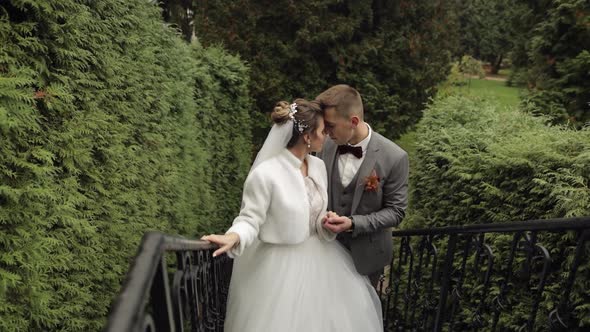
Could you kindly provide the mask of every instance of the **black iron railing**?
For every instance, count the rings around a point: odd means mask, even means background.
[[[590,293],[590,217],[566,219],[529,221],[515,223],[475,225],[392,232],[396,247],[393,260],[380,280],[377,290],[382,300],[386,331],[586,331],[590,321],[584,321],[584,315],[589,315]],[[105,331],[222,331],[229,281],[231,276],[232,260],[224,255],[212,259],[213,245],[200,241],[193,241],[153,232],[145,235],[122,290],[111,312]]]
[[[516,223],[475,225],[402,231],[393,231],[396,248],[394,258],[377,288],[382,298],[386,331],[581,331],[588,328],[589,321],[583,322],[589,315],[590,294],[587,288],[590,284],[590,217],[566,219],[529,221]],[[577,273],[581,267],[585,268],[583,274]]]
[[[119,331],[123,332],[188,331],[223,331],[223,326],[228,287],[231,275],[232,261],[225,255],[213,258],[212,253],[215,246],[203,241],[197,241],[174,237],[155,232],[148,232],[143,238],[139,249],[123,287],[112,309],[105,331],[112,332]]]

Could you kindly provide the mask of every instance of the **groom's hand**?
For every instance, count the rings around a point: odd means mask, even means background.
[[[343,216],[339,216],[335,214],[332,215],[328,213],[324,220],[323,227],[335,233],[340,233],[349,230],[352,226],[352,221],[347,217]]]

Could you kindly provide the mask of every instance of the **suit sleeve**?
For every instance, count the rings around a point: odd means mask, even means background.
[[[261,226],[265,221],[271,197],[271,187],[269,182],[262,171],[258,168],[253,171],[248,177],[245,182],[240,213],[234,220],[231,226],[225,234],[232,232],[237,233],[240,239],[239,245],[228,252],[228,256],[234,258],[241,255],[246,247],[250,246],[258,234]]]
[[[383,209],[367,215],[353,215],[355,226],[353,238],[361,234],[374,232],[386,228],[395,227],[399,225],[405,216],[405,211],[408,204],[409,159],[407,153],[404,152],[391,169],[385,180],[383,187]]]

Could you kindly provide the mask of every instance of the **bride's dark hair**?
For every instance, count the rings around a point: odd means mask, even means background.
[[[297,111],[294,115],[293,136],[287,145],[287,149],[293,146],[298,142],[300,136],[306,133],[310,133],[314,134],[316,132],[318,125],[318,118],[323,116],[323,111],[318,102],[314,101],[308,101],[299,97],[292,102],[297,105],[296,108]],[[271,115],[273,122],[280,125],[286,123],[291,117],[291,104],[285,101],[280,101],[275,104],[274,110]],[[299,130],[300,126],[303,130]]]

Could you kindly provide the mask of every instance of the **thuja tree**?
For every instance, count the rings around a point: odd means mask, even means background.
[[[529,93],[524,97],[523,104],[534,113],[549,115],[554,123],[569,123],[579,128],[585,125],[590,119],[590,2],[583,0],[560,0],[558,1],[519,1],[526,5],[526,10],[517,22],[520,28],[524,33],[516,40],[512,60],[515,66],[512,81],[521,81],[527,85]]]
[[[238,54],[251,65],[250,90],[257,104],[252,116],[256,119],[253,130],[256,141],[260,142],[266,134],[268,124],[259,114],[270,111],[275,101],[297,97],[313,98],[328,86],[339,83],[347,83],[357,88],[364,97],[368,118],[377,130],[393,138],[418,121],[425,103],[435,94],[437,84],[445,79],[449,69],[450,51],[454,46],[456,35],[452,2],[404,1],[338,1],[334,0],[274,1],[231,0],[211,1],[162,1],[166,18],[179,27],[187,39],[193,34],[205,45],[221,44],[233,53]],[[186,19],[191,19],[194,28],[187,28]]]
[[[558,126],[547,127],[544,119],[516,109],[500,110],[493,102],[463,97],[452,96],[436,100],[429,108],[418,126],[416,135],[417,149],[413,157],[412,196],[409,217],[404,223],[405,228],[424,228],[471,224],[499,223],[543,219],[590,216],[590,130],[579,130]],[[559,302],[565,288],[565,272],[570,270],[577,237],[575,232],[553,233],[539,232],[538,239],[551,253],[551,272],[548,277],[536,321],[535,331],[547,330],[549,314]],[[456,330],[472,329],[474,325],[474,310],[479,302],[491,300],[498,292],[504,275],[513,234],[487,234],[485,239],[496,255],[488,297],[481,295],[481,281],[477,278],[478,274],[469,272],[461,287],[465,292],[455,316]],[[590,326],[589,290],[590,284],[590,262],[583,260],[578,270],[569,300],[572,307],[570,327],[586,329]],[[517,286],[513,286],[507,295],[509,305],[503,309],[497,330],[516,330],[526,322],[532,306],[533,290],[523,286],[522,279]],[[536,285],[541,274],[539,265],[535,265],[529,285]],[[493,311],[487,310],[482,313],[487,324],[491,324]],[[514,261],[515,266],[522,266],[524,257],[520,256]],[[467,265],[474,268],[473,255]],[[588,254],[588,244],[583,250]]]
[[[430,226],[459,225],[467,222],[478,223],[585,216],[590,214],[590,189],[588,185],[590,178],[590,130],[577,131],[557,126],[549,127],[543,123],[544,119],[534,117],[517,109],[502,111],[490,101],[463,97],[451,96],[438,99],[429,108],[417,129],[417,151],[414,157],[413,211],[419,214]]]
[[[142,235],[150,229],[191,236],[214,230],[226,224],[239,207],[239,188],[231,188],[243,181],[250,159],[248,72],[240,60],[217,48],[206,49],[195,43],[188,45],[170,28],[162,22],[160,8],[143,0],[115,1],[81,1],[16,0],[0,2],[0,331],[99,331],[103,325],[107,312]]]
[[[518,0],[500,0],[486,1],[477,0],[471,1],[457,2],[456,8],[457,8],[460,25],[460,46],[458,51],[460,56],[467,54],[490,64],[490,70],[492,74],[497,74],[504,59],[508,58],[509,52],[512,50],[514,41],[518,39],[524,32],[517,28],[518,24],[513,23],[519,19],[525,10]]]

